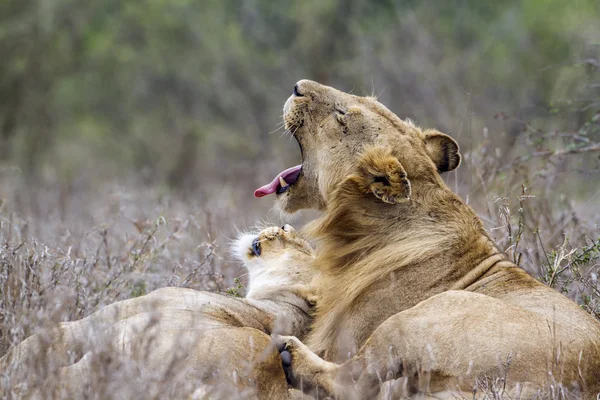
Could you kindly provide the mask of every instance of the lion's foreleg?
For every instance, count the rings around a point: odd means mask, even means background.
[[[380,384],[384,381],[397,376],[397,371],[390,373],[389,366],[373,367],[369,364],[366,353],[362,351],[351,359],[342,364],[336,364],[324,360],[315,354],[297,338],[288,336],[273,336],[281,355],[282,361],[288,380],[292,385],[305,391],[310,391],[317,387],[324,390],[327,394],[336,398],[350,399],[355,398],[371,398],[379,392]]]

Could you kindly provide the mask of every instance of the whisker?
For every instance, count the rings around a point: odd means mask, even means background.
[[[284,135],[285,137],[288,132],[289,134],[289,131],[288,130],[284,130],[279,137],[280,138],[284,137]]]
[[[371,81],[372,85],[371,96],[369,97],[373,97],[376,98],[375,95],[375,89],[374,78],[375,77],[371,76]]]
[[[279,124],[278,125],[273,131],[272,131],[268,133],[270,135],[278,131],[284,127],[283,123]]]
[[[279,131],[282,127],[278,127],[273,130],[269,132],[268,131],[268,135],[271,135]]]

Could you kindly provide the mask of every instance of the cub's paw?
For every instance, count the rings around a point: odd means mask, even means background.
[[[411,187],[406,172],[400,162],[392,153],[391,149],[383,147],[369,147],[364,150],[358,164],[357,174],[355,179],[363,191],[370,193],[385,203],[394,204],[409,200],[411,192]]]
[[[282,336],[273,334],[272,337],[280,354],[282,364],[288,383],[294,387],[301,388],[305,391],[314,387],[329,383],[323,381],[329,379],[336,365],[325,361],[315,354],[297,338],[292,336]]]
[[[291,291],[304,300],[307,304],[311,308],[316,306],[318,300],[318,296],[316,294],[314,289],[307,285],[303,284],[295,284],[290,287],[290,291]]]

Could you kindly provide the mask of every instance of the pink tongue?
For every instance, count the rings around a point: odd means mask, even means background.
[[[276,176],[272,182],[259,188],[254,192],[254,197],[258,198],[274,193],[275,193],[280,185],[280,177],[284,179],[287,183],[291,184],[295,182],[302,167],[302,165],[298,165],[287,169],[283,171]],[[290,179],[286,179],[289,175]]]

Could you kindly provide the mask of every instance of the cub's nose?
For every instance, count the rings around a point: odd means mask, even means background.
[[[296,83],[294,87],[293,92],[294,96],[301,97],[302,97],[304,96],[305,95],[299,92],[299,87],[297,83]]]

